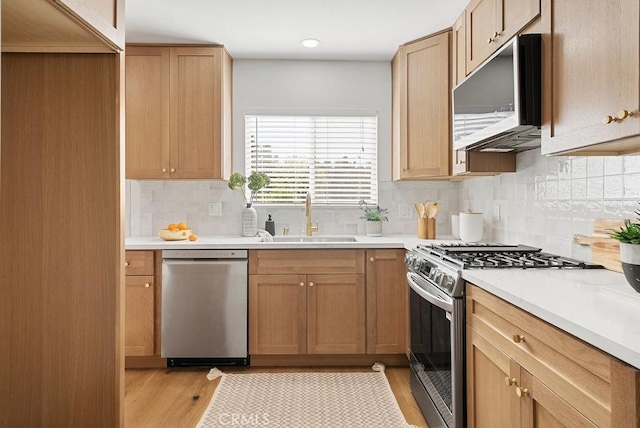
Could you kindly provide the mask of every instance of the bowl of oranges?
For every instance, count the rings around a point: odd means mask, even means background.
[[[166,229],[162,229],[158,230],[158,236],[164,240],[171,241],[187,240],[194,241],[198,238],[189,227],[183,222],[178,223],[172,223],[168,225]]]

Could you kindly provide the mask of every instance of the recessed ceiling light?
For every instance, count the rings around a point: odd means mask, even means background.
[[[300,42],[304,47],[311,48],[317,47],[320,43],[320,41],[316,39],[311,38],[308,38],[301,40],[301,42]]]

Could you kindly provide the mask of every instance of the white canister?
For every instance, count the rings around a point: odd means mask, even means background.
[[[483,213],[473,213],[461,212],[459,215],[459,231],[460,239],[465,242],[481,242],[483,235]]]
[[[452,235],[455,239],[459,239],[460,237],[459,215],[460,214],[452,214],[451,217],[451,221]]]

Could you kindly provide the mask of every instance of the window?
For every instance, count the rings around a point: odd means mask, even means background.
[[[261,191],[254,197],[254,201],[261,204],[282,205],[303,203],[307,192],[311,193],[313,203],[329,205],[357,205],[362,198],[369,204],[378,204],[377,155],[377,116],[360,117],[350,116],[301,116],[245,115],[245,128],[246,173],[263,172],[271,178],[271,185]]]

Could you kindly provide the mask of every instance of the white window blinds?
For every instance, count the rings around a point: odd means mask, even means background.
[[[267,174],[271,180],[271,185],[257,193],[254,199],[255,203],[281,205],[303,203],[307,192],[311,193],[313,203],[329,205],[356,205],[362,199],[371,204],[378,204],[377,155],[377,117],[323,116],[299,116],[245,115],[246,174],[261,172]]]

